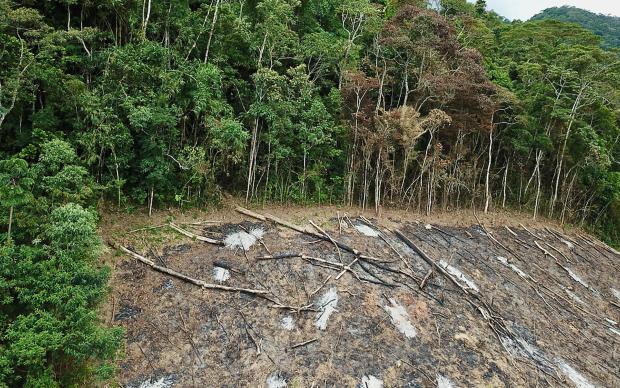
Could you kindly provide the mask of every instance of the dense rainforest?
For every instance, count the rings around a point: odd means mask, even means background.
[[[619,121],[620,61],[612,43],[579,26],[552,20],[510,22],[487,9],[484,0],[471,4],[463,0],[184,0],[84,0],[22,1],[0,0],[0,386],[71,386],[111,378],[123,333],[99,325],[96,308],[105,296],[108,271],[96,261],[104,246],[97,234],[97,210],[104,206],[128,211],[142,205],[147,211],[172,206],[184,208],[217,203],[226,192],[249,202],[269,201],[346,204],[378,209],[384,206],[400,206],[426,213],[469,207],[485,212],[506,207],[590,228],[609,241],[620,243],[620,138]]]
[[[602,46],[608,48],[620,48],[620,17],[611,15],[598,14],[585,10],[569,6],[563,6],[561,7],[554,7],[546,9],[531,18],[531,20],[540,20],[551,19],[564,22],[575,23],[593,32],[602,38]]]

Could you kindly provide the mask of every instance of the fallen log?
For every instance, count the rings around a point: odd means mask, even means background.
[[[386,281],[370,270],[370,267],[366,267],[363,261],[358,261],[358,263],[364,272],[365,272],[372,277],[370,278],[360,277],[360,280],[375,284],[381,285],[390,288],[394,288],[398,286],[395,284],[390,283]]]
[[[433,268],[431,268],[424,277],[422,281],[419,285],[420,289],[423,290],[428,280],[429,280],[433,273]]]
[[[336,243],[328,233],[319,226],[316,224],[311,220],[309,222],[320,232],[326,237],[330,240],[330,242],[334,245],[336,249],[341,263],[343,262],[342,254],[340,249]]]
[[[518,343],[516,335],[505,325],[503,317],[497,312],[486,302],[482,298],[479,292],[472,292],[471,289],[464,286],[458,281],[440,265],[439,265],[399,230],[393,230],[397,237],[413,250],[426,262],[431,266],[431,269],[436,270],[445,277],[459,289],[463,293],[464,299],[478,311],[496,336],[501,345],[503,346],[507,353],[510,353],[502,341],[502,337],[506,337],[511,339]],[[523,346],[519,344],[518,346]]]
[[[177,225],[171,222],[170,221],[169,225],[171,228],[184,235],[193,239],[200,241],[206,242],[211,244],[223,246],[224,242],[220,240],[213,239],[195,234],[181,228]]]
[[[339,248],[354,255],[362,261],[368,262],[370,264],[377,265],[374,263],[389,263],[393,261],[387,261],[374,257],[362,254],[360,251],[337,240],[316,232],[309,231],[299,226],[269,214],[264,215],[256,213],[244,208],[237,206],[236,211],[240,213],[262,221],[270,221],[282,226],[289,228],[298,232],[312,237],[321,240],[334,243]]]
[[[432,269],[435,269],[447,278],[466,295],[473,295],[470,288],[467,288],[462,285],[449,273],[441,266],[436,264],[434,260],[432,259],[415,244],[400,231],[395,229],[394,232],[407,246],[413,250],[426,262],[430,265]]]
[[[232,292],[241,292],[243,293],[261,296],[270,293],[266,290],[262,290],[225,286],[216,284],[208,283],[202,280],[196,279],[183,274],[168,268],[157,265],[152,261],[125,247],[120,245],[113,245],[114,247],[119,249],[128,254],[137,260],[157,271],[195,285],[205,289],[211,289]]]
[[[466,244],[466,241],[461,238],[458,236],[448,232],[434,225],[431,225],[431,230],[436,230],[443,234],[452,238],[454,238],[463,243]]]
[[[606,251],[617,256],[620,256],[620,252],[619,252],[613,248],[599,240],[593,239],[591,237],[581,233],[580,237],[589,245],[595,249],[595,250],[609,258],[613,260],[614,259],[616,258],[611,257],[611,258],[607,255],[606,255],[597,248],[600,247]]]
[[[563,234],[548,227],[545,227],[545,230],[550,234],[563,243],[569,242],[573,244],[574,246],[581,247],[581,245],[575,240],[569,236]]]
[[[360,259],[357,256],[350,264],[346,265],[342,263],[333,262],[328,260],[323,259],[302,254],[294,253],[284,253],[286,254],[275,255],[259,256],[254,259],[261,261],[274,260],[293,258],[299,258],[306,261],[320,263],[327,268],[335,270],[342,270],[335,279],[339,280],[345,272],[349,271],[353,275],[359,280],[359,277],[351,267]]]
[[[545,245],[546,245],[559,254],[568,262],[572,264],[573,262],[562,252],[558,249],[552,245],[546,242],[545,241]]]
[[[299,226],[269,214],[264,215],[256,213],[241,207],[236,207],[236,211],[256,219],[263,221],[270,221],[298,232],[304,234],[314,237],[314,238],[329,242],[333,242],[339,248],[357,256],[362,256],[362,258],[373,259],[369,257],[361,255],[361,253],[355,249],[335,239],[331,239],[325,235],[307,230]]]
[[[544,256],[549,256],[554,259],[555,263],[567,273],[569,277],[571,277],[574,281],[578,283],[587,289],[590,287],[586,284],[579,278],[568,268],[562,265],[556,256],[551,253],[540,245],[537,240],[536,242],[535,240],[535,245],[543,252]],[[555,281],[559,283],[560,284],[562,284],[557,281],[558,280]]]
[[[262,215],[258,213],[253,212],[247,209],[237,206],[235,210],[240,213],[244,214],[250,217],[264,221],[271,221],[281,225],[297,231],[301,233],[311,234],[317,237],[320,235],[310,232],[309,232],[302,228],[294,224],[290,223],[272,215],[266,214],[268,215]],[[324,239],[322,235],[318,238]]]

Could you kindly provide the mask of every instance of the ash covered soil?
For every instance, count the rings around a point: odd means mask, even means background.
[[[355,210],[337,212],[334,207],[306,213],[281,209],[257,210],[262,216],[271,213],[309,233],[302,233],[268,219],[262,220],[230,210],[210,222],[177,223],[187,233],[216,240],[218,245],[185,236],[163,224],[117,235],[113,240],[161,268],[168,268],[205,283],[263,291],[261,295],[227,290],[206,289],[161,272],[119,249],[109,260],[113,263],[112,298],[103,313],[110,324],[126,328],[126,357],[120,362],[119,383],[127,387],[405,387],[534,386],[619,387],[620,383],[620,282],[618,275],[619,253],[580,231],[564,231],[538,223],[523,224],[516,218],[474,221],[456,214],[431,221],[401,211],[378,217],[358,217]],[[160,236],[155,243],[149,236]]]

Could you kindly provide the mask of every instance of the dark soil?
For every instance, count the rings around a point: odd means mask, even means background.
[[[362,235],[349,222],[340,225],[333,215],[316,220],[333,238],[385,262],[358,261],[351,267],[360,280],[349,271],[336,281],[339,271],[297,258],[258,261],[255,257],[272,254],[299,253],[339,263],[340,257],[333,244],[271,224],[233,216],[239,220],[187,229],[207,237],[223,239],[227,234],[259,227],[264,228],[264,246],[257,242],[247,251],[183,239],[183,244],[169,244],[158,248],[160,253],[139,244],[134,249],[155,262],[192,277],[213,283],[213,264],[231,270],[226,285],[271,291],[269,297],[284,305],[322,309],[319,300],[330,287],[337,287],[338,303],[324,330],[316,328],[317,311],[294,311],[273,307],[273,302],[248,294],[208,290],[159,273],[131,258],[119,255],[113,275],[114,305],[109,312],[114,324],[126,328],[126,357],[120,366],[120,384],[141,387],[265,387],[269,378],[279,375],[291,387],[356,387],[366,375],[382,380],[385,387],[436,387],[438,374],[451,380],[455,386],[578,386],[579,380],[566,369],[571,368],[593,386],[620,387],[620,326],[620,302],[612,290],[620,290],[618,253],[580,232],[564,233],[540,226],[526,229],[509,222],[510,229],[497,225],[487,228],[495,242],[480,225],[429,225],[412,220],[404,213],[397,217],[371,219],[383,238]],[[431,267],[391,232],[397,228],[437,263],[441,260],[459,271],[480,290],[475,294],[497,314],[490,319],[506,328],[508,334],[497,332],[456,286],[436,269],[422,290],[418,283]],[[403,307],[418,335],[408,339],[396,326],[386,308],[392,299]],[[291,317],[295,327],[288,331],[281,323],[284,317]],[[354,261],[354,255],[341,251],[344,264]],[[295,348],[291,346],[316,338],[314,342]],[[355,224],[362,220],[350,217]]]

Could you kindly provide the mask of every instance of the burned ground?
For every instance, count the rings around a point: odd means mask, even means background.
[[[126,356],[120,364],[120,384],[133,387],[238,386],[257,387],[366,386],[370,387],[483,386],[620,386],[620,290],[617,274],[620,254],[579,231],[565,232],[539,224],[527,226],[509,220],[502,226],[463,222],[428,224],[411,216],[363,218],[333,216],[313,219],[332,239],[357,251],[357,255],[337,247],[305,219],[295,219],[310,235],[277,224],[235,214],[223,222],[183,224],[185,230],[223,242],[227,245],[216,245],[185,238],[152,246],[130,234],[115,240],[158,265],[210,283],[268,291],[265,297],[239,292],[205,289],[157,271],[121,252],[114,258],[113,301],[106,312],[112,324],[126,328]],[[396,229],[434,262],[434,268],[394,233]],[[281,218],[290,220],[286,212],[280,212]],[[342,268],[353,261],[350,271]]]

